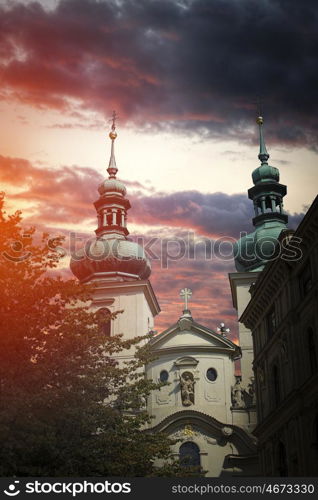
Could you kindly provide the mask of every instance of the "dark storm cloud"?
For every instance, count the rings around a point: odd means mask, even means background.
[[[252,232],[252,218],[254,217],[253,204],[245,194],[236,194],[230,195],[221,192],[204,194],[197,191],[183,191],[171,194],[146,196],[135,198],[131,197],[133,208],[131,215],[131,221],[143,224],[178,227],[194,231],[200,234],[216,238],[225,237],[238,238],[240,231]],[[290,214],[289,219],[289,227],[295,230],[304,214]]]
[[[247,130],[255,115],[255,98],[260,94],[264,96],[265,113],[268,118],[267,136],[278,142],[316,147],[318,122],[316,101],[318,40],[317,29],[318,10],[314,1],[284,0],[195,0],[191,1],[145,0],[102,1],[90,0],[61,0],[55,10],[46,11],[37,3],[23,5],[16,2],[0,10],[0,55],[2,62],[2,98],[14,97],[36,106],[46,106],[73,112],[75,98],[83,108],[101,111],[107,115],[115,105],[123,120],[134,121],[156,129],[171,127],[175,130],[200,132],[204,136],[250,140]]]

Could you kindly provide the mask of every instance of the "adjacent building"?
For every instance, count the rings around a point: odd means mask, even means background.
[[[316,198],[295,233],[291,232],[283,233],[279,239],[275,259],[268,263],[254,284],[250,288],[251,298],[239,321],[252,331],[254,350],[254,370],[256,377],[256,385],[258,424],[254,432],[258,439],[261,474],[267,476],[318,476],[318,470],[318,230],[318,198]]]

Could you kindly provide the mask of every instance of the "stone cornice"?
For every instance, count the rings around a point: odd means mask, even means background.
[[[241,350],[239,346],[221,335],[193,321],[189,321],[189,326],[187,330],[189,333],[194,332],[202,335],[209,341],[215,341],[220,345],[213,345],[209,346],[203,345],[195,345],[191,346],[192,349],[205,350],[221,353],[226,353],[234,359],[239,359],[241,356]],[[181,345],[171,347],[157,346],[163,341],[176,332],[182,332],[178,323],[176,323],[163,332],[151,339],[150,343],[152,350],[159,353],[168,352],[178,352],[189,349],[189,345],[187,344],[183,346]]]
[[[232,299],[233,306],[236,310],[238,309],[237,300],[237,295],[236,290],[238,285],[245,284],[251,284],[257,280],[259,275],[260,275],[261,271],[252,271],[250,272],[237,272],[229,273],[228,275],[230,283]]]
[[[192,346],[186,345],[181,345],[169,347],[156,348],[152,348],[152,352],[160,354],[165,354],[185,352],[189,352],[189,348],[191,347],[191,351],[199,351],[197,352],[205,351],[218,354],[226,354],[234,359],[240,359],[241,353],[225,348],[213,346],[199,345],[190,345]]]
[[[153,427],[146,430],[149,432],[167,432],[167,430],[171,430],[181,425],[196,424],[209,432],[214,431],[221,437],[226,436],[225,432],[226,428],[233,431],[228,433],[228,440],[232,440],[234,435],[245,444],[244,445],[254,454],[256,451],[256,441],[254,437],[236,425],[224,424],[213,417],[205,413],[193,410],[182,410],[174,413],[166,417],[160,422]]]
[[[108,290],[112,291],[123,290],[128,293],[130,292],[133,293],[137,291],[142,291],[154,316],[158,314],[161,310],[153,289],[151,284],[149,280],[138,280],[134,281],[98,281],[96,289],[101,290]]]

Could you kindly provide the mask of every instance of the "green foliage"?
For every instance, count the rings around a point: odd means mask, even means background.
[[[20,213],[8,216],[3,212],[3,196],[0,205],[0,464],[0,476],[122,476],[185,475],[177,463],[171,459],[170,447],[171,442],[165,434],[143,432],[150,420],[144,404],[149,392],[159,386],[144,378],[143,367],[150,357],[147,347],[138,347],[141,338],[125,341],[119,336],[104,338],[96,317],[89,309],[90,288],[71,280],[63,280],[57,273],[60,256],[55,248],[63,243],[61,237],[49,242],[47,233],[39,240],[34,228],[26,232],[21,225]],[[121,367],[113,357],[122,351],[137,346],[135,358]],[[154,460],[162,459],[166,464],[161,469],[154,466]]]

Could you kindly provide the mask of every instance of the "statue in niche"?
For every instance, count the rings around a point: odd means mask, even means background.
[[[241,385],[241,381],[240,377],[236,377],[236,382],[234,386],[232,386],[232,404],[234,408],[241,408],[245,406],[243,396],[243,389]]]
[[[185,406],[189,406],[194,404],[194,386],[195,382],[193,378],[193,374],[189,372],[184,372],[180,378],[181,395],[182,403]]]
[[[251,399],[251,403],[250,403],[253,407],[256,403],[255,395],[256,397],[255,390],[255,379],[254,377],[250,377],[250,381],[251,381],[248,385],[248,393]]]

